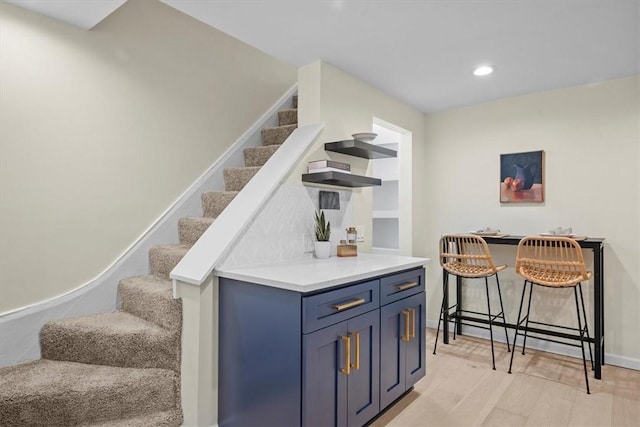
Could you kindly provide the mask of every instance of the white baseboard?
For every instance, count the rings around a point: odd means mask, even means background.
[[[57,319],[111,311],[118,308],[117,287],[119,280],[128,277],[149,274],[148,251],[154,245],[176,241],[178,220],[182,217],[199,216],[202,211],[200,195],[203,191],[219,191],[223,189],[223,170],[227,167],[242,166],[244,161],[243,154],[244,147],[261,145],[261,129],[266,126],[277,126],[277,112],[289,103],[298,86],[294,85],[242,135],[164,212],[135,241],[114,263],[93,279],[77,288],[62,295],[31,305],[0,314],[0,367],[40,358],[39,331],[46,322]]]
[[[215,424],[205,425],[196,426],[194,425],[181,424],[181,427],[217,427],[219,426],[216,422]]]
[[[531,348],[542,351],[578,358],[582,358],[581,350],[578,348],[528,337],[527,340],[527,348]],[[605,364],[636,370],[640,370],[640,359],[630,358],[609,353],[605,353]],[[490,336],[488,330],[463,325],[463,334],[466,335],[489,340]],[[494,340],[506,344],[504,329],[496,326],[493,330],[494,336]],[[438,325],[438,321],[434,320],[428,320],[426,324],[428,328],[435,329]],[[509,342],[513,344],[513,331],[509,331]],[[523,344],[520,337],[517,344]]]

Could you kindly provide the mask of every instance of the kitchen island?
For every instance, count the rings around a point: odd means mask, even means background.
[[[309,259],[277,264],[218,270],[216,274],[220,277],[219,352],[219,426],[352,426],[365,424],[404,394],[425,374],[425,280],[424,267],[430,259],[362,253],[355,257],[343,258],[333,257],[326,260]]]

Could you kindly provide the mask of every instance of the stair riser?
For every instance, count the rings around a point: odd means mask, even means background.
[[[177,332],[181,330],[182,322],[182,301],[179,299],[174,299],[170,296],[159,295],[156,293],[146,292],[138,287],[130,286],[125,279],[120,282],[118,290],[121,300],[121,310],[169,330]]]
[[[258,168],[251,169],[247,168],[241,168],[237,169],[225,169],[224,174],[225,187],[226,191],[241,191],[244,187],[257,172]]]
[[[287,110],[279,111],[278,114],[278,120],[279,126],[284,126],[288,125],[297,124],[298,120],[297,119],[297,110],[295,109],[290,109],[292,110]]]
[[[202,194],[201,198],[203,210],[203,216],[206,217],[216,218],[233,199],[237,194],[237,192],[208,192]]]
[[[201,237],[211,224],[211,222],[194,221],[188,218],[181,218],[178,224],[179,240],[180,244],[183,244],[191,246]]]
[[[272,146],[267,146],[248,148],[244,150],[245,166],[250,167],[263,166],[271,157],[279,147],[279,145],[270,145]]]
[[[262,129],[261,133],[263,145],[279,145],[285,142],[285,141],[297,127],[296,125],[291,125],[282,127],[268,128]]]
[[[149,257],[151,274],[157,275],[162,278],[169,279],[170,272],[172,271],[182,258],[186,252],[182,253],[176,253],[162,250],[155,248],[151,248],[149,252]]]
[[[46,324],[41,331],[41,350],[43,359],[132,368],[159,368],[179,371],[179,335],[174,333],[167,333],[163,335],[125,334],[109,334],[102,335],[93,331],[87,331],[64,327],[56,324]]]

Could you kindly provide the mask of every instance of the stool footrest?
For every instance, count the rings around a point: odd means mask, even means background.
[[[573,347],[581,348],[581,344],[576,344],[563,341],[555,340],[550,338],[544,337],[541,336],[528,333],[526,338],[534,338],[540,340],[556,343]],[[517,335],[522,336],[526,335],[524,334],[519,331]],[[571,338],[574,339],[576,338]]]

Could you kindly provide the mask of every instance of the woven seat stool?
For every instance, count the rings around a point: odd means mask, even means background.
[[[506,265],[495,265],[486,242],[482,237],[471,234],[446,234],[441,237],[439,244],[440,248],[439,260],[443,271],[443,296],[433,353],[436,354],[440,326],[444,319],[445,315],[454,317],[456,322],[469,326],[479,327],[490,331],[493,370],[495,370],[495,361],[493,331],[493,323],[501,317],[504,326],[508,352],[510,348],[498,276],[498,272],[506,269]],[[484,279],[487,301],[487,313],[483,313],[462,309],[458,303],[448,306],[445,297],[448,288],[449,274],[466,279]],[[488,279],[488,278],[495,275],[500,307],[500,312],[492,315]],[[460,317],[463,312],[474,316],[465,315],[464,320],[473,324],[463,323]],[[455,314],[450,314],[453,309]]]
[[[511,372],[518,334],[523,336],[522,354],[525,354],[526,341],[528,335],[535,338],[576,347],[581,346],[587,394],[590,394],[584,345],[586,335],[592,367],[593,361],[581,282],[591,279],[591,272],[586,270],[581,247],[575,240],[567,237],[553,236],[527,236],[519,242],[516,259],[516,273],[524,278],[524,283],[513,342],[514,350],[512,354],[508,372]],[[577,317],[578,328],[530,320],[530,312],[534,285],[550,288],[573,288]],[[526,315],[521,317],[527,285],[529,285],[529,296]],[[562,341],[540,336],[540,334],[565,339]],[[573,344],[566,341],[579,339],[580,344]],[[579,333],[577,337],[569,335],[566,331]],[[529,324],[549,327],[554,329],[543,329]]]

